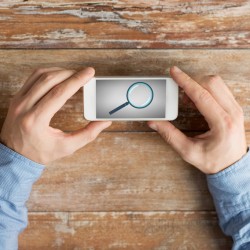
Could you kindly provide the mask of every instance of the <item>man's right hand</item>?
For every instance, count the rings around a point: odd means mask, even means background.
[[[159,132],[164,139],[168,143],[180,154],[183,159],[207,174],[214,174],[226,168],[242,158],[247,151],[246,139],[244,125],[244,117],[242,109],[228,88],[219,76],[207,76],[200,85],[177,67],[173,67],[170,71],[171,75],[175,81],[184,91],[200,112],[205,118],[209,126],[209,130],[205,133],[192,138],[188,137],[168,121],[151,121],[147,123],[151,128]]]

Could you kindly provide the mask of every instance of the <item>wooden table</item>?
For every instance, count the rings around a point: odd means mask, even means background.
[[[244,109],[248,142],[250,142],[250,66],[250,1],[219,1],[137,0],[110,0],[96,1],[62,0],[10,1],[0,1],[0,126],[2,126],[11,97],[16,93],[27,77],[35,68],[57,66],[74,69],[80,69],[86,66],[93,66],[96,70],[96,75],[119,76],[168,75],[169,67],[176,64],[196,79],[203,75],[212,74],[220,74],[225,80]],[[20,250],[44,249],[153,249],[157,250],[174,249],[230,249],[232,241],[223,235],[218,225],[218,220],[206,184],[205,176],[184,161],[154,132],[143,122],[114,122],[112,126],[100,135],[95,141],[71,156],[57,161],[47,166],[40,180],[35,184],[28,204],[29,214],[29,225],[20,238]],[[87,124],[83,117],[82,92],[78,91],[54,117],[51,125],[67,131],[77,129]],[[181,102],[181,93],[180,98],[180,116],[173,124],[190,134],[197,133],[206,130],[207,126],[200,114]]]

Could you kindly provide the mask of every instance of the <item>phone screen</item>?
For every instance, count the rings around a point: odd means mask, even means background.
[[[132,80],[128,79],[116,80],[96,79],[96,118],[98,119],[107,118],[105,119],[122,118],[128,119],[137,118],[165,118],[166,92],[166,79],[134,79]]]

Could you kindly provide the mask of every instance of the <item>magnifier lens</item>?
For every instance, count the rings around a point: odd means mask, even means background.
[[[135,108],[144,108],[146,107],[152,102],[153,98],[154,95],[153,90],[147,83],[143,82],[136,82],[129,87],[126,95],[127,99],[127,101],[109,112],[110,116],[111,115],[116,112],[130,104],[132,106]]]
[[[128,100],[130,104],[136,107],[141,108],[145,107],[146,106],[152,101],[153,95],[151,88],[147,85],[143,83],[138,83],[136,84],[135,84],[129,89],[128,94]]]

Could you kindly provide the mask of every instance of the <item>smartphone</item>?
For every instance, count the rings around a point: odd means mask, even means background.
[[[94,121],[97,120],[129,120],[133,121],[135,120],[139,121],[158,120],[173,120],[177,118],[178,114],[178,87],[172,78],[156,77],[97,77],[92,79],[83,87],[84,109],[84,116],[86,120]]]

